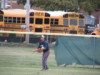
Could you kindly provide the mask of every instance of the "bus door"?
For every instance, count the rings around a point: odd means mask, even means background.
[[[79,14],[77,13],[69,13],[68,17],[69,15],[70,24],[69,22],[70,27],[69,25],[70,30],[69,33],[74,34],[78,34],[78,24]]]
[[[85,20],[84,16],[80,14],[79,17],[79,21],[78,30],[78,34],[85,34]]]
[[[63,22],[62,20],[64,27],[64,31],[65,33],[69,33],[69,23],[68,14],[64,14],[63,17]]]

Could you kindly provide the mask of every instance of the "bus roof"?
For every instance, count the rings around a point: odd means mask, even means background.
[[[4,16],[8,16],[17,17],[19,16],[24,17],[26,16],[26,10],[22,9],[10,9],[8,10],[3,10],[4,14]],[[31,12],[41,12],[45,13],[45,11],[41,11],[33,10],[28,11]]]
[[[4,16],[10,16],[17,17],[18,16],[25,17],[26,13],[24,10],[16,10],[10,9],[12,10],[3,10],[4,12]]]
[[[26,16],[26,10],[24,9],[9,9],[7,10],[3,10],[4,14],[4,16],[8,16],[17,17],[19,16],[24,17]],[[32,9],[28,12],[38,12],[49,13],[51,17],[52,16],[62,16],[68,13],[77,13],[75,12],[70,12],[58,11],[44,11],[34,10]]]
[[[47,13],[48,13],[52,16],[60,16],[66,13],[67,12],[57,11],[47,11]]]

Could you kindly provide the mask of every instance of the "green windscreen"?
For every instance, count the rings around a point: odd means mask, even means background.
[[[76,63],[74,64],[87,65],[100,65],[100,38],[88,37],[58,37],[57,41],[56,42],[55,49],[54,47],[56,61],[58,65],[66,64],[65,65]]]

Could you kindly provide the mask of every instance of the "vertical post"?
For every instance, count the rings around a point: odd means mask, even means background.
[[[5,0],[5,9],[9,8],[8,7],[8,0]]]
[[[4,8],[5,2],[4,4],[5,0],[1,0],[1,8],[4,9]]]
[[[100,14],[99,16],[99,29],[100,27]]]
[[[1,0],[1,7],[2,9],[6,9],[8,4],[8,0]]]
[[[47,42],[49,42],[49,38],[48,35],[46,36]]]
[[[29,16],[30,4],[30,0],[27,0],[26,7],[27,5],[26,14],[26,32],[30,32],[29,23]],[[29,34],[26,34],[25,41],[27,43],[29,43]]]
[[[93,69],[95,65],[95,58],[96,48],[96,44],[95,37],[92,38],[94,38],[93,41],[94,45],[93,48],[94,46],[93,51]]]

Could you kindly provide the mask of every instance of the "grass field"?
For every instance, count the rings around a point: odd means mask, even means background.
[[[100,75],[100,67],[95,67],[93,70],[93,67],[89,66],[91,67],[87,66],[76,66],[78,65],[74,66],[76,65],[72,66],[68,66],[64,67],[62,66],[58,67],[56,64],[55,58],[53,50],[52,49],[48,60],[49,70],[45,71],[40,71],[41,69],[41,58],[42,54],[36,53],[32,53],[32,50],[35,48],[29,47],[2,47],[1,45],[0,50],[0,75]]]

